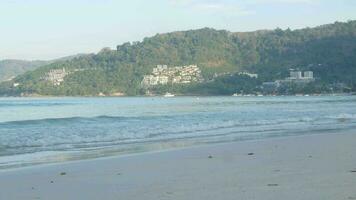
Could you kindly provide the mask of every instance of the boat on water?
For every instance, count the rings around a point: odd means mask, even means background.
[[[174,97],[175,95],[171,93],[168,93],[168,92],[163,96],[166,97]]]

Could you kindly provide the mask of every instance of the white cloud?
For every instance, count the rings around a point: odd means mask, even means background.
[[[236,2],[225,0],[204,0],[171,0],[171,3],[176,6],[181,6],[187,8],[192,9],[196,11],[202,12],[210,14],[219,14],[231,16],[241,16],[254,14],[254,12],[245,8],[245,7]]]

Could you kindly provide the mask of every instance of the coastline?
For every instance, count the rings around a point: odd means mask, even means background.
[[[22,95],[14,96],[1,96],[0,94],[0,98],[40,98],[38,99],[47,98],[115,98],[136,97],[164,97],[164,94],[148,95],[95,95],[74,96],[58,95],[39,95],[35,94],[37,95],[30,95],[20,96]],[[305,96],[305,95],[313,97],[322,96],[355,96],[356,92],[351,92],[349,93],[322,93],[308,94],[310,93],[302,94],[272,94],[262,95],[265,97],[284,97],[293,96],[291,97]],[[173,97],[231,97],[234,95],[215,95],[195,94],[174,94],[175,96]],[[235,98],[238,97],[258,97],[258,95],[256,94],[247,94],[239,96],[234,96]]]
[[[112,157],[36,166],[0,171],[0,199],[97,199],[101,198],[108,199],[233,199],[239,197],[245,199],[356,199],[356,171],[356,147],[354,143],[356,139],[356,133],[341,133],[337,134],[321,134],[272,138],[265,140],[242,141],[222,144],[214,144],[157,152],[151,152],[134,155]]]

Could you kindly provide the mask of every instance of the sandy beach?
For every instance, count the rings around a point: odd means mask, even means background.
[[[356,134],[352,133],[344,134],[326,134],[280,138],[256,141],[249,141],[205,146],[169,151],[73,162],[0,171],[0,200],[28,200],[33,199],[56,200],[70,199],[77,200],[103,199],[118,200],[123,199],[127,200],[190,199],[199,200],[234,199],[268,199],[329,200],[356,199]]]

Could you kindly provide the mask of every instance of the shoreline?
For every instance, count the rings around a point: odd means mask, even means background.
[[[356,140],[356,133],[345,133],[317,134],[273,138],[196,146],[179,149],[172,149],[154,152],[124,155],[33,166],[0,171],[0,199],[51,199],[97,199],[101,197],[107,199],[166,199],[236,199],[236,195],[246,199],[356,199],[356,173],[352,172],[356,169],[356,148],[354,144]]]
[[[0,167],[0,172],[13,171],[25,169],[38,168],[49,166],[52,166],[64,164],[76,163],[110,159],[119,159],[123,157],[140,156],[174,151],[191,150],[198,148],[215,147],[234,144],[249,143],[275,141],[287,139],[299,138],[322,135],[349,134],[353,133],[353,129],[347,129],[337,133],[330,132],[318,133],[319,132],[299,135],[276,136],[260,138],[225,141],[209,141],[209,139],[205,141],[195,142],[185,139],[166,140],[151,142],[149,142],[126,144],[130,146],[125,147],[125,151],[112,149],[89,152],[70,151],[58,152],[51,151],[14,155],[20,157],[29,159],[37,157],[41,159],[37,161],[32,160],[33,163],[23,164],[14,164],[7,167]],[[60,161],[52,158],[55,157],[61,157],[66,159]],[[163,143],[165,147],[156,147]],[[14,158],[14,156],[2,156],[5,157]],[[94,154],[102,154],[100,155],[94,156]],[[42,157],[41,155],[47,155]]]
[[[50,95],[40,95],[18,96],[0,96],[0,98],[32,98],[36,99],[36,98],[40,99],[49,98],[120,98],[141,97],[145,97],[150,98],[157,97],[168,98],[163,96],[165,95],[163,94],[161,95],[123,95],[117,96],[113,95],[113,96],[109,95],[103,96],[99,95],[77,96],[72,96]],[[356,94],[355,92],[351,92],[349,93],[329,93],[311,94],[307,93],[303,94],[277,94],[275,95],[271,94],[263,95],[263,97],[300,97],[304,96],[306,97],[311,96],[309,97],[328,96],[355,96]],[[184,94],[175,94],[174,98],[175,97],[236,97],[261,97],[255,94],[248,94],[239,96],[227,95],[214,95]]]

